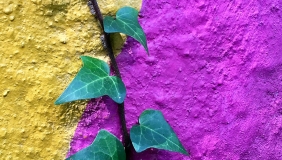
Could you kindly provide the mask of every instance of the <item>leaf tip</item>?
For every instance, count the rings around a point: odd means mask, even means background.
[[[56,105],[60,105],[67,102],[68,101],[64,101],[62,96],[63,94],[59,96],[54,103]]]
[[[54,102],[55,105],[59,105],[62,104],[62,103],[59,98]]]
[[[187,156],[191,155],[184,149],[182,150],[184,151],[180,152]]]
[[[145,48],[147,55],[150,56],[150,54],[148,48]]]

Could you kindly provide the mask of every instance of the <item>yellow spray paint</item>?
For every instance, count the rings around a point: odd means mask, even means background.
[[[70,82],[81,66],[80,55],[91,55],[102,59],[107,60],[106,55],[100,40],[101,33],[97,20],[94,19],[89,10],[86,0],[0,0],[0,82],[0,159],[11,159],[15,160],[20,159],[64,159],[69,147],[69,143],[76,127],[78,121],[84,109],[86,101],[58,106],[53,105],[56,98],[62,93],[64,89]],[[141,5],[141,0],[97,0],[100,6],[103,14],[109,14],[114,15],[119,8],[126,5],[140,9]]]

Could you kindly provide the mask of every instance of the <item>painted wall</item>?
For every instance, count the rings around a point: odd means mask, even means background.
[[[156,150],[148,150],[143,155],[135,154],[133,159],[183,160],[194,159],[231,159],[281,159],[282,155],[282,75],[282,30],[282,4],[280,0],[251,1],[229,1],[179,0],[175,1],[161,0],[155,1],[143,0],[140,21],[147,35],[151,57],[147,56],[142,46],[130,38],[122,52],[117,58],[128,93],[125,103],[128,128],[137,122],[138,115],[146,108],[160,109],[192,156],[186,157],[176,153]],[[85,1],[73,0],[33,0],[29,1],[11,0],[0,0],[0,70],[1,76],[0,95],[0,159],[63,159],[69,150],[68,156],[90,144],[96,136],[98,129],[106,128],[120,138],[120,134],[116,106],[106,97],[94,100],[87,104],[80,102],[54,107],[53,102],[68,84],[81,66],[80,55],[92,55],[106,60],[100,40],[100,31],[96,21],[90,13]],[[103,13],[114,14],[119,6],[128,5],[140,8],[141,1],[125,1],[99,0]]]
[[[142,5],[140,22],[147,34],[151,56],[149,58],[140,44],[129,37],[126,46],[118,57],[118,61],[127,89],[127,97],[125,101],[126,117],[129,127],[137,123],[138,116],[144,109],[151,108],[161,110],[179,136],[185,147],[192,154],[189,158],[176,153],[154,150],[149,150],[142,156],[136,153],[132,159],[161,160],[224,160],[282,159],[282,54],[282,5],[281,0],[247,1],[240,0],[232,1],[179,0],[175,1],[163,0],[154,1],[150,0],[144,0]],[[102,99],[93,100],[88,104],[72,140],[69,155],[89,145],[93,140],[99,129],[105,128],[120,137],[119,127],[116,106],[106,97]]]
[[[85,102],[78,102],[60,106],[56,106],[53,104],[56,98],[62,93],[64,88],[68,85],[81,66],[80,55],[91,55],[102,59],[107,60],[106,55],[101,44],[100,37],[100,27],[89,10],[86,0],[0,0],[0,98],[0,159],[41,159],[45,160],[52,159],[64,159],[68,151],[70,142],[76,127],[78,121],[85,107]],[[114,14],[122,6],[127,5],[140,9],[141,5],[141,0],[134,1],[126,0],[97,0],[104,14]],[[117,45],[116,52],[119,52],[118,47],[122,47]]]

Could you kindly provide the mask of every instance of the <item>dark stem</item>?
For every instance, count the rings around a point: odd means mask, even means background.
[[[132,145],[131,147],[131,142],[129,134],[127,131],[125,116],[125,114],[124,103],[120,104],[118,104],[118,112],[122,129],[122,133],[123,137],[122,140],[124,144],[126,155],[126,159],[129,160],[130,158],[131,149]]]
[[[119,70],[118,67],[117,63],[115,59],[111,44],[110,38],[110,34],[106,33],[104,30],[103,21],[103,17],[99,8],[98,4],[96,0],[91,0],[93,7],[94,8],[96,17],[99,21],[101,25],[102,31],[104,35],[105,39],[105,45],[108,52],[108,54],[110,58],[112,66],[114,70],[116,76],[120,78],[121,78],[121,75]]]
[[[104,31],[103,22],[103,17],[99,8],[98,4],[96,0],[91,0],[93,7],[94,8],[96,17],[99,21],[101,25],[102,30],[105,38],[105,45],[108,52],[108,54],[110,58],[112,67],[113,67],[115,74],[117,77],[121,78],[121,76],[115,57],[112,48],[110,38],[110,34],[109,34]],[[124,103],[120,103],[122,104],[118,104],[118,112],[120,120],[123,138],[123,142],[125,147],[126,155],[127,159],[131,158],[130,157],[130,153],[131,143],[128,131],[127,130],[126,124],[125,115]]]

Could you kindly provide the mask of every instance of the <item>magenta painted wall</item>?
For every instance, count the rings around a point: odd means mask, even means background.
[[[155,150],[147,150],[143,156],[135,154],[133,159],[160,160],[244,160],[262,159],[267,160],[277,160],[282,159],[282,27],[282,0],[262,0],[209,1],[197,0],[193,1],[185,0],[143,0],[140,22],[146,32],[151,56],[147,56],[142,46],[130,38],[122,53],[117,58],[124,82],[127,88],[127,97],[125,101],[127,125],[130,127],[137,123],[138,115],[147,108],[160,109],[177,134],[187,150],[191,153],[191,157],[186,157],[181,154]],[[107,98],[96,100],[91,100],[79,124],[71,144],[70,155],[90,144],[99,130],[103,128],[107,129],[120,138],[120,133],[116,106]]]

